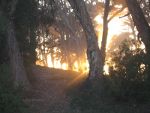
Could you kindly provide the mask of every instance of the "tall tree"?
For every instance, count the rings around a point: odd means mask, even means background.
[[[14,22],[16,34],[16,38],[19,44],[20,52],[22,53],[24,64],[25,65],[35,64],[36,58],[36,52],[35,50],[37,45],[36,44],[36,35],[38,23],[38,6],[37,8],[38,2],[35,0],[19,0],[16,7],[16,10],[14,14]]]
[[[68,0],[71,6],[74,10],[75,14],[79,20],[82,26],[86,36],[87,46],[87,55],[89,63],[89,70],[90,68],[89,75],[89,79],[96,78],[94,77],[99,76],[103,73],[102,56],[101,52],[98,46],[98,41],[97,41],[98,39],[95,33],[90,17],[87,11],[86,6],[83,0]]]
[[[29,86],[29,82],[26,75],[25,69],[23,63],[22,57],[20,52],[19,49],[18,43],[16,39],[16,36],[14,23],[13,18],[14,20],[14,13],[16,9],[16,6],[18,2],[17,0],[8,1],[2,0],[1,3],[2,3],[1,6],[1,12],[6,16],[7,20],[7,25],[6,32],[8,48],[9,52],[9,56],[11,68],[12,76],[13,74],[13,79],[15,87],[18,87],[20,85],[24,87],[25,88],[27,88]]]
[[[130,13],[131,13],[132,17],[133,20],[136,27],[138,31],[138,35],[140,39],[141,37],[141,39],[145,45],[146,49],[145,47],[146,50],[147,56],[146,64],[147,62],[148,72],[150,72],[150,59],[149,61],[150,53],[150,27],[147,21],[141,8],[140,7],[140,6],[137,0],[126,0],[127,5]],[[147,77],[150,78],[150,76]]]
[[[108,17],[110,10],[110,0],[106,0],[105,3],[104,13],[103,22],[103,30],[102,41],[101,46],[102,56],[103,66],[105,62],[106,50],[107,38],[108,32]]]
[[[139,33],[139,37],[141,38],[144,43],[145,44],[147,53],[150,54],[150,27],[147,21],[146,20],[141,8],[140,7],[139,2],[138,4],[137,0],[126,0],[127,5],[130,13],[131,13],[132,17],[132,18],[137,29]]]

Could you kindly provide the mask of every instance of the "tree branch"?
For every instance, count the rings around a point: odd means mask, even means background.
[[[122,7],[120,10],[116,11],[114,15],[113,15],[108,19],[108,23],[109,22],[117,15],[123,11],[126,7]]]

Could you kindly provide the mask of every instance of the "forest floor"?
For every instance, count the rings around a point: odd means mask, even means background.
[[[38,66],[34,66],[29,70],[30,76],[29,78],[32,86],[30,90],[26,92],[25,91],[24,101],[29,107],[29,112],[27,113],[99,113],[100,110],[101,112],[102,113],[150,113],[150,104],[140,104],[120,103],[112,103],[104,101],[99,105],[99,111],[94,110],[89,108],[88,107],[86,111],[82,112],[77,108],[78,109],[72,109],[71,104],[71,96],[68,95],[68,90],[75,88],[77,86],[83,82],[86,78],[85,74],[77,73],[77,72],[54,69],[43,67]]]
[[[32,83],[32,87],[30,91],[26,92],[24,101],[29,107],[29,109],[30,113],[70,113],[70,101],[69,96],[67,96],[67,90],[80,82],[85,78],[85,75],[84,75],[80,73],[69,71],[65,71],[63,70],[46,68],[46,67],[45,67],[36,66],[32,67],[32,72],[30,68],[30,82]],[[75,113],[78,113],[78,110],[76,110]],[[73,111],[71,112],[72,113],[73,113]]]

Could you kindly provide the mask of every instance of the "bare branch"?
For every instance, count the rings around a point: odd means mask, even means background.
[[[122,8],[114,13],[108,20],[109,23],[116,15],[117,15],[123,11],[126,7],[122,7]]]

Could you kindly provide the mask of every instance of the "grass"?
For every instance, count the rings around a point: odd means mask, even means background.
[[[82,84],[78,85],[72,89],[67,92],[69,92],[68,95],[70,96],[71,100],[71,109],[73,110],[69,112],[71,112],[76,111],[74,110],[79,109],[80,112],[78,113],[150,113],[150,109],[149,107],[150,103],[149,102],[145,102],[139,103],[141,102],[135,102],[131,100],[131,101],[120,100],[116,100],[113,96],[109,96],[112,94],[108,94],[109,92],[107,86],[106,79],[102,79],[104,80],[95,80],[90,83],[87,81],[82,82]]]

